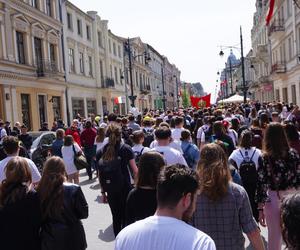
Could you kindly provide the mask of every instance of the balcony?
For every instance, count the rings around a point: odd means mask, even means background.
[[[274,64],[273,63],[271,70],[272,73],[285,73],[286,71],[286,63],[284,62],[278,62]]]
[[[47,60],[39,60],[36,64],[36,71],[37,77],[50,77],[58,73],[57,65],[56,65],[55,61]]]
[[[150,93],[151,91],[150,85],[141,85],[140,88],[140,93],[146,95]]]
[[[115,84],[114,79],[110,78],[104,78],[106,79],[101,79],[101,88],[114,88],[115,86]]]
[[[282,19],[275,19],[277,20],[273,21],[269,28],[269,36],[271,36],[271,35],[276,33],[280,33],[284,31],[285,31],[284,22],[284,20]]]

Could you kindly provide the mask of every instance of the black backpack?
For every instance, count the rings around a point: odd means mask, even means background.
[[[239,151],[243,159],[242,163],[240,165],[239,169],[239,173],[241,177],[243,184],[245,187],[245,188],[249,186],[256,186],[257,180],[257,174],[256,165],[253,160],[253,158],[256,152],[256,149],[255,149],[251,157],[252,158],[246,157],[245,158],[240,149]]]
[[[146,147],[150,147],[150,145],[154,140],[154,130],[152,129],[147,129],[149,130],[143,129],[144,135],[144,141],[143,146]]]
[[[100,183],[103,189],[103,191],[108,192],[117,192],[121,191],[124,187],[125,181],[125,177],[123,173],[122,172],[122,160],[118,151],[118,154],[116,158],[110,161],[106,161],[101,158],[98,163],[98,167],[100,179]],[[119,150],[121,149],[123,145],[121,145]]]
[[[190,155],[188,155],[189,150],[192,146],[190,143],[185,150],[183,152],[183,157],[184,157],[186,161],[188,166],[189,166],[192,170],[193,166],[194,161]]]
[[[209,127],[209,128],[205,130],[203,128],[202,131],[204,132],[205,136],[205,143],[210,143],[212,139],[212,126]]]
[[[145,148],[143,147],[141,151],[140,152],[136,151],[134,151],[136,165],[138,166],[139,162]]]

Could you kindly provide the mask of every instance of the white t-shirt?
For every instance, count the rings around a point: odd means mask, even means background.
[[[62,150],[63,161],[64,161],[66,168],[67,175],[70,175],[75,173],[78,172],[78,171],[74,163],[74,154],[73,147],[72,145],[70,146],[63,146],[61,150]],[[76,153],[81,152],[81,150],[77,143],[74,143],[74,145]]]
[[[105,146],[108,142],[108,137],[106,143],[105,140],[106,139],[105,137],[103,142],[96,142],[96,137],[95,140],[94,145],[96,145],[96,152],[97,152]]]
[[[180,250],[215,250],[216,248],[212,239],[206,234],[182,221],[175,218],[162,216],[151,216],[143,220],[138,221],[128,226],[119,233],[116,239],[115,246],[115,250]]]
[[[32,180],[33,183],[36,183],[40,181],[41,177],[41,176],[34,162],[31,160],[27,158],[25,158],[31,170]],[[5,178],[6,180],[5,169],[6,167],[8,162],[15,156],[7,156],[6,158],[1,161],[0,162],[0,184]]]
[[[180,141],[181,137],[181,132],[185,130],[182,128],[174,128],[176,129],[172,129],[172,136],[173,140],[178,141]]]
[[[181,142],[177,141],[173,141],[169,143],[169,147],[173,148],[178,151],[182,154],[183,154],[183,152],[181,146]],[[152,149],[158,146],[158,144],[157,140],[154,140],[150,145],[150,149]]]
[[[250,149],[240,148],[233,151],[229,158],[229,161],[232,160],[235,162],[236,162],[238,169],[243,160],[243,156],[244,158],[249,157],[249,159],[253,156],[252,161],[255,163],[256,167],[257,170],[258,166],[258,160],[262,153],[260,152],[262,151],[254,147],[253,147]],[[242,152],[242,156],[240,152],[240,150]],[[255,150],[255,154],[254,151],[254,149]],[[254,153],[254,156],[253,154]]]
[[[142,150],[142,154],[143,154],[150,151],[150,148],[146,147],[142,146],[144,145],[139,144],[135,144],[132,148],[133,152],[136,153],[140,153]]]
[[[157,146],[152,149],[151,150],[151,151],[155,151],[160,153],[163,157],[165,161],[168,166],[176,164],[181,164],[187,166],[188,166],[182,154],[177,150],[169,146]]]
[[[3,139],[3,138],[7,136],[7,133],[5,129],[4,128],[0,128],[0,143],[2,143]]]
[[[205,132],[203,131],[207,131],[210,127],[210,126],[205,124],[205,125],[202,126],[198,129],[196,138],[202,142],[200,143],[205,143]]]

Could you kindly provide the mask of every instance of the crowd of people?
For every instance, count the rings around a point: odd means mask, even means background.
[[[102,201],[109,204],[112,216],[114,234],[116,238],[115,249],[210,249],[245,249],[245,233],[254,249],[266,249],[260,231],[260,226],[268,228],[268,250],[281,250],[282,239],[288,249],[300,249],[300,190],[300,111],[297,105],[278,103],[261,104],[257,102],[244,104],[231,104],[227,106],[214,106],[197,110],[192,108],[173,110],[145,110],[144,114],[122,116],[112,113],[104,117],[92,115],[85,119],[78,115],[67,128],[61,120],[54,122],[51,130],[57,134],[51,148],[52,156],[45,162],[41,172],[29,158],[28,153],[32,144],[32,139],[27,130],[26,124],[17,123],[11,130],[9,122],[0,121],[0,223],[0,241],[4,249],[86,249],[87,245],[81,219],[88,218],[88,206],[80,186],[79,170],[85,168],[89,179],[98,178]],[[41,125],[41,131],[49,131],[47,123]],[[14,240],[16,235],[21,239]]]

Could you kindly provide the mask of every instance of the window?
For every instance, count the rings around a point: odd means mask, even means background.
[[[38,95],[38,100],[39,116],[40,125],[41,127],[43,123],[47,121],[47,115],[46,117],[47,112],[46,107],[46,95]]]
[[[77,19],[77,31],[78,35],[82,36],[82,23],[80,19]]]
[[[113,78],[112,65],[110,65],[110,74],[111,78]]]
[[[83,74],[84,74],[84,54],[81,52],[79,52],[79,59],[80,73]]]
[[[86,26],[87,38],[88,40],[92,40],[91,39],[90,26],[88,25]]]
[[[69,13],[67,13],[67,21],[68,29],[73,30],[72,17],[73,16]]]
[[[291,87],[292,101],[293,104],[297,104],[296,91],[296,85],[292,85]]]
[[[116,44],[114,42],[113,45],[113,53],[116,57],[117,55],[116,48]]]
[[[98,36],[97,34],[98,40],[98,46],[102,48],[103,48],[102,36],[102,32],[98,31]]]
[[[25,64],[25,49],[24,38],[24,34],[20,32],[17,31],[16,33],[17,47],[18,59],[18,63],[23,64]]]
[[[103,66],[103,62],[104,61],[100,60],[100,72],[101,86],[105,87],[104,86],[104,81]]]
[[[27,126],[30,131],[31,129],[31,123],[30,106],[30,95],[28,94],[21,94],[21,99],[22,117],[22,123],[26,125]]]
[[[97,109],[96,100],[87,100],[87,109],[88,115],[92,114],[96,115],[94,114],[97,114]]]
[[[117,67],[114,67],[114,72],[115,82],[118,83],[118,74]]]
[[[49,46],[50,60],[52,66],[53,63],[54,65],[56,61],[55,50],[55,45],[50,43]]]
[[[118,55],[121,59],[121,46],[118,46]]]
[[[283,101],[286,103],[288,103],[288,92],[287,88],[283,88]]]
[[[138,87],[139,86],[138,81],[138,72],[136,72],[135,81],[136,79],[136,86]]]
[[[70,48],[69,49],[68,53],[69,57],[69,62],[70,72],[74,73],[75,72],[75,68],[74,53],[74,49]]]
[[[109,52],[112,53],[111,44],[111,40],[109,38]]]
[[[57,121],[59,119],[61,119],[61,104],[60,97],[58,96],[53,96],[52,99],[52,105],[54,120]]]
[[[76,117],[78,113],[79,114],[81,115],[79,116],[85,116],[84,113],[84,103],[83,99],[72,99],[72,106],[73,110],[72,111],[73,117]]]
[[[293,55],[292,46],[292,39],[290,38],[288,38],[288,48],[289,62],[291,60]]]
[[[42,40],[40,38],[34,37],[34,47],[35,57],[37,68],[37,72],[38,76],[43,76],[44,74],[44,66],[42,50]]]
[[[46,0],[46,13],[48,16],[52,16],[52,5],[51,0]]]
[[[120,82],[122,86],[123,84],[123,80],[124,78],[121,68],[119,70]],[[123,79],[122,80],[122,78],[123,78]]]
[[[291,4],[291,0],[287,0],[286,2],[287,6],[287,20],[291,15],[291,8],[292,8]]]
[[[89,65],[89,74],[92,78],[93,74],[92,63],[92,56],[90,56],[88,57]]]
[[[38,9],[39,8],[38,4],[38,0],[31,0],[30,2],[31,6]]]

